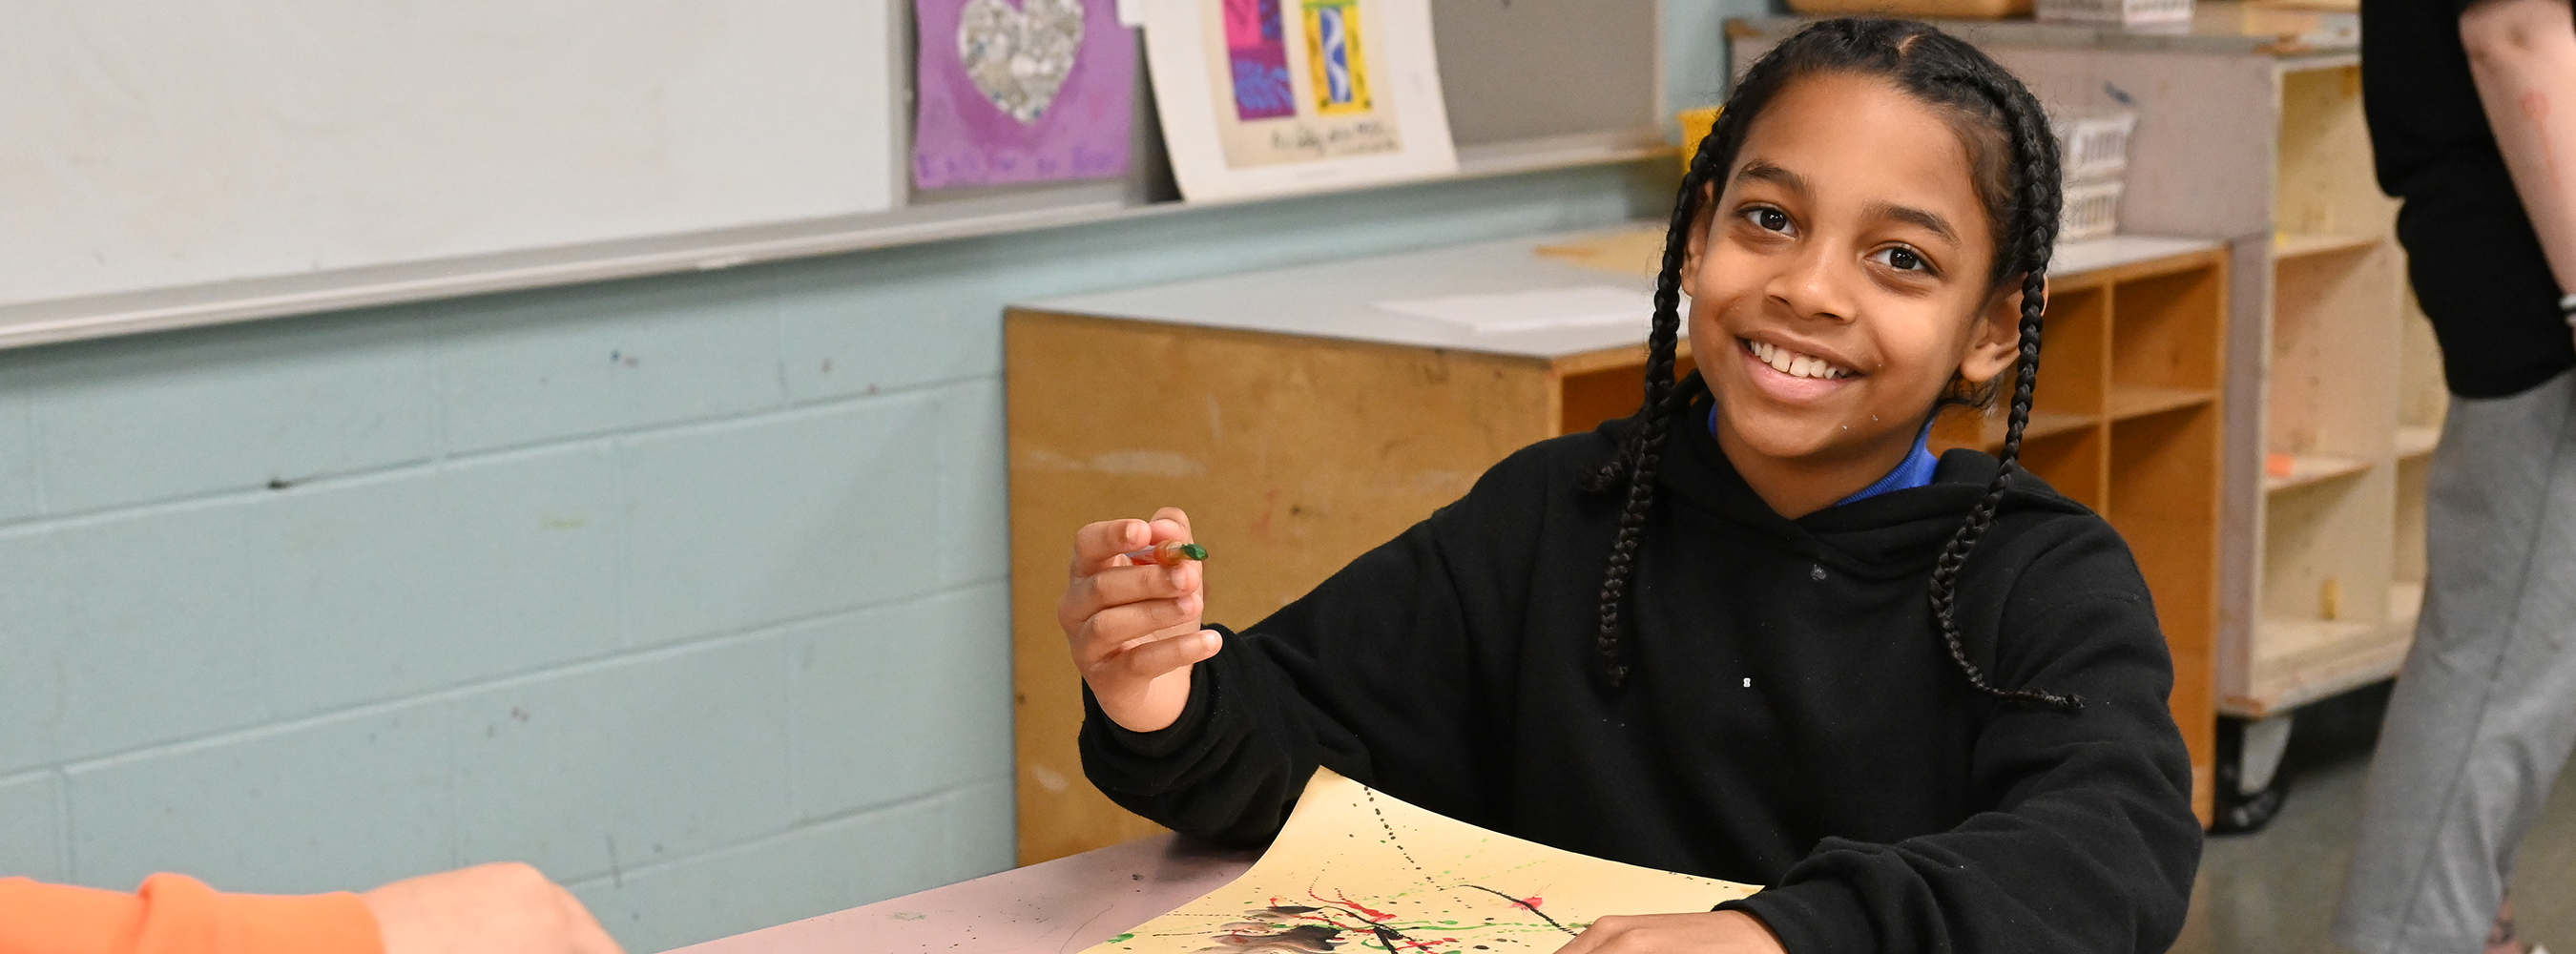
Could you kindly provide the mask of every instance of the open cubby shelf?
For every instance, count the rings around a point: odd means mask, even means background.
[[[2419,425],[2403,425],[2396,429],[2394,447],[2396,456],[2402,460],[2408,460],[2429,457],[2438,443],[2441,429],[2437,426]]]
[[[2125,420],[2194,407],[2208,406],[2218,402],[2215,391],[2138,386],[2115,386],[2109,398],[2109,415],[2116,420]]]
[[[1936,428],[1935,445],[1942,448],[1972,446],[1991,452],[2000,449],[2006,436],[2006,422],[2000,413],[1953,412],[1952,417],[1973,418],[1979,436],[1968,440],[1956,425],[1947,420]],[[2034,409],[2024,431],[2025,443],[2058,437],[2074,432],[2099,427],[2098,415],[2045,411]]]
[[[2120,522],[2124,487],[2143,501],[2173,494],[2169,483],[2208,484],[2205,496],[2214,508],[2223,463],[2216,437],[2223,354],[2227,253],[2214,249],[2054,278],[2044,323],[2041,383],[2024,436],[2023,465],[2064,494]],[[1934,428],[1936,444],[1999,450],[2005,430],[2004,406],[2000,403],[1984,409],[1958,409],[1944,415]],[[2173,429],[2144,427],[2142,422],[2169,416],[2208,421],[2203,439],[2155,441],[2153,454],[2130,447],[2131,434]],[[2167,456],[2189,459],[2190,467],[2162,467]],[[2131,474],[2160,474],[2152,480],[2126,480]],[[2206,564],[2214,551],[2203,551],[2197,559]],[[2214,540],[2214,526],[2201,532]]]
[[[2370,461],[2320,455],[2283,455],[2289,467],[2267,469],[2264,480],[2264,487],[2267,493],[2289,491],[2368,472],[2371,468]]]
[[[2385,237],[2376,234],[2352,235],[2279,233],[2274,237],[2273,256],[2276,262],[2285,262],[2303,258],[2369,250],[2385,242]]]

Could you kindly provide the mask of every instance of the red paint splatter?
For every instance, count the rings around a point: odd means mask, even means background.
[[[1335,903],[1350,910],[1358,912],[1364,916],[1376,921],[1385,921],[1394,919],[1394,914],[1370,908],[1350,899],[1337,890],[1335,899],[1326,899],[1309,891],[1316,901]]]

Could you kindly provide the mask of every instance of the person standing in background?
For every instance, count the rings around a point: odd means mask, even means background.
[[[2439,339],[2452,401],[2427,484],[2428,585],[2416,638],[2395,688],[2368,779],[2359,840],[2333,927],[2336,941],[2366,954],[2534,951],[2514,930],[2506,890],[2515,852],[2576,742],[2576,577],[2576,332],[2568,324],[2576,292],[2576,23],[2567,0],[2363,0],[2363,96],[2380,185],[2403,202],[2397,232],[2410,257],[2410,279]]]

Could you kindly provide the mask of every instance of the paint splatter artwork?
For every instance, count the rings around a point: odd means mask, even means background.
[[[1751,894],[1756,887],[1640,867],[1567,852],[1471,826],[1403,802],[1320,768],[1276,841],[1244,875],[1229,885],[1089,949],[1088,954],[1482,954],[1556,951],[1598,917],[1614,914],[1693,912]]]

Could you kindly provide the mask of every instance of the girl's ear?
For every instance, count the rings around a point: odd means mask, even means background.
[[[1696,279],[1707,251],[1716,195],[1712,184],[1703,184],[1700,188],[1696,212],[1687,231],[1685,258],[1679,278],[1679,288],[1685,296],[1697,298]]]
[[[2015,362],[2019,352],[2023,278],[2011,275],[2003,284],[2004,292],[1993,296],[1982,310],[1977,323],[1977,333],[1961,363],[1960,376],[1973,384],[1982,385],[1994,379]]]

